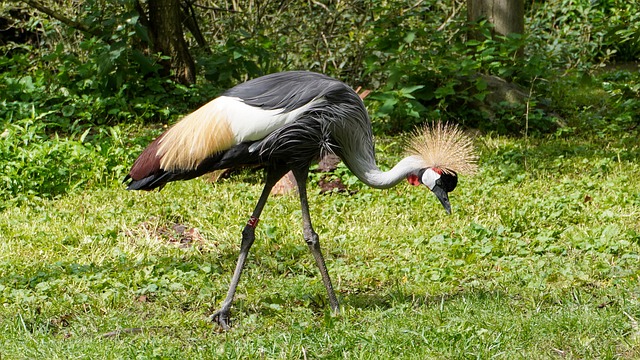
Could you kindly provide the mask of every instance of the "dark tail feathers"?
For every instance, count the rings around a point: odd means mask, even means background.
[[[172,179],[171,173],[166,172],[162,172],[137,180],[133,180],[130,175],[127,175],[123,181],[123,183],[127,183],[127,181],[131,180],[127,185],[127,190],[144,190],[149,191],[157,188],[157,189],[161,190],[165,186],[167,182],[171,181]]]

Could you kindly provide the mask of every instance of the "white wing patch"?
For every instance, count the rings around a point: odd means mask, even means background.
[[[283,109],[276,109],[266,110],[246,104],[240,98],[223,96],[215,99],[219,101],[229,122],[237,143],[245,141],[253,141],[262,139],[275,130],[294,121],[301,114],[320,103],[324,102],[324,98],[315,99],[301,107],[285,113],[284,114]]]

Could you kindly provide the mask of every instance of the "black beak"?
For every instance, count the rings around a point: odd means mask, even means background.
[[[441,203],[449,215],[450,213],[451,215],[451,208],[448,196],[448,194],[443,188],[438,185],[435,185],[431,191],[434,193]]]

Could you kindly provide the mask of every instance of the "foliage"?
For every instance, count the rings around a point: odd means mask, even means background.
[[[158,73],[158,63],[163,57],[148,52],[148,37],[131,0],[122,0],[114,3],[92,2],[73,8],[62,3],[50,4],[57,10],[79,20],[91,33],[77,32],[34,12],[28,12],[27,21],[12,25],[37,34],[41,41],[4,45],[8,57],[2,58],[0,90],[6,90],[6,107],[0,117],[28,118],[32,106],[52,111],[50,122],[63,131],[76,122],[87,124],[111,124],[143,120],[162,122],[189,111],[225,89],[239,82],[271,72],[290,69],[305,69],[323,72],[341,78],[354,87],[361,86],[374,91],[368,102],[378,133],[405,131],[428,119],[454,120],[472,127],[522,134],[530,129],[546,133],[554,128],[553,99],[548,100],[547,83],[568,68],[588,72],[609,60],[637,60],[639,44],[638,13],[632,3],[614,0],[592,2],[561,0],[533,2],[527,8],[527,35],[502,39],[490,38],[488,23],[467,24],[463,2],[393,0],[389,2],[273,2],[258,0],[234,1],[224,10],[215,10],[218,4],[206,1],[196,14],[210,45],[210,52],[194,47],[202,80],[194,88],[184,88]],[[530,90],[529,114],[523,104],[501,104],[490,114],[480,108],[491,90],[478,74],[496,75]],[[486,34],[485,38],[467,41],[467,34],[478,30]],[[1,7],[4,17],[15,4]],[[551,106],[531,107],[545,102]]]
[[[135,154],[141,150],[141,145],[133,146],[123,139],[123,130],[120,126],[91,128],[78,127],[70,134],[62,137],[55,133],[50,133],[46,130],[48,113],[38,114],[33,110],[32,116],[25,119],[12,120],[0,126],[2,130],[0,146],[0,185],[0,210],[18,203],[44,197],[54,197],[74,190],[102,186],[124,177],[125,166]],[[138,142],[148,140],[141,138]]]
[[[327,72],[374,90],[367,103],[377,133],[394,133],[411,129],[422,122],[438,119],[455,121],[478,129],[503,133],[579,133],[590,127],[601,134],[614,133],[636,127],[638,122],[638,77],[634,72],[625,70],[594,73],[590,64],[602,57],[604,40],[583,45],[582,26],[596,26],[581,20],[604,13],[631,16],[623,7],[551,1],[533,4],[529,10],[529,35],[491,38],[488,23],[467,24],[460,16],[452,16],[449,6],[436,1],[417,3],[375,3],[363,8],[363,4],[338,2],[326,6],[304,5],[309,14],[300,17],[301,4],[287,3],[283,9],[271,3],[227,14],[205,13],[217,16],[215,32],[225,35],[212,43],[214,55],[200,54],[199,63],[205,80],[192,89],[177,85],[157,74],[154,55],[143,54],[136,45],[145,41],[144,32],[130,3],[118,8],[102,3],[93,3],[78,11],[88,14],[85,23],[112,34],[107,38],[83,35],[68,29],[60,36],[60,24],[30,13],[32,21],[22,24],[24,30],[38,32],[45,41],[4,46],[7,56],[0,59],[0,89],[4,95],[0,109],[1,129],[7,136],[3,143],[3,158],[7,161],[2,199],[58,195],[86,183],[100,182],[105,173],[88,167],[87,156],[113,170],[117,164],[131,164],[132,149],[109,160],[92,153],[87,139],[94,139],[115,153],[121,141],[110,135],[115,130],[121,139],[122,127],[112,126],[122,122],[157,121],[168,122],[204,102],[220,89],[251,77],[289,68],[305,68]],[[527,103],[500,103],[489,118],[481,103],[494,91],[479,74],[495,75],[529,88]],[[633,25],[620,41],[610,40],[610,44],[633,44]],[[562,41],[553,38],[560,19],[565,26]],[[468,40],[465,35],[471,32],[485,33],[485,38]],[[555,116],[568,126],[556,128]],[[289,25],[300,18],[300,31]],[[55,175],[59,173],[65,179],[56,184]],[[203,15],[202,22],[215,20]],[[69,164],[66,168],[56,168],[60,164]]]
[[[381,119],[376,123],[379,131],[387,132],[408,131],[426,119],[452,120],[474,127],[487,125],[479,105],[489,93],[486,80],[477,73],[495,74],[515,82],[528,83],[541,74],[536,57],[532,57],[526,62],[517,55],[527,39],[516,35],[501,39],[491,39],[487,22],[483,22],[469,26],[459,23],[454,34],[435,29],[436,22],[427,22],[432,28],[385,26],[381,24],[375,28],[385,34],[369,44],[373,50],[367,60],[367,72],[384,74],[384,86],[371,98],[380,102],[373,105],[374,116]],[[486,35],[483,40],[466,40],[466,34],[478,30]],[[417,16],[410,13],[405,16]]]
[[[608,61],[640,61],[640,14],[635,3],[621,0],[600,0],[596,1],[582,0],[554,0],[550,1],[533,2],[529,14],[528,24],[530,33],[538,40],[534,50],[545,54],[547,61],[562,67],[573,67],[588,71],[595,65],[600,65]]]
[[[244,81],[267,74],[278,71],[282,69],[277,57],[276,49],[286,45],[282,43],[276,44],[262,36],[258,36],[247,39],[239,39],[232,35],[223,43],[217,46],[216,51],[216,56],[204,55],[200,58],[198,63],[202,66],[205,79],[223,88],[229,88],[236,84],[240,81]]]
[[[553,97],[559,105],[556,109],[567,121],[567,126],[556,131],[565,135],[587,133],[599,138],[614,134],[623,134],[637,128],[640,124],[640,73],[634,68],[611,66],[593,76],[586,76],[579,74],[566,75],[562,81],[549,83],[548,94]]]
[[[378,101],[371,104],[379,131],[407,131],[425,119],[453,120],[475,128],[512,133],[524,133],[528,131],[548,132],[556,128],[554,108],[563,106],[553,98],[549,99],[549,82],[555,82],[562,72],[573,69],[590,73],[610,60],[637,61],[640,30],[636,17],[640,16],[633,3],[612,1],[598,3],[586,1],[549,1],[533,4],[527,11],[527,33],[523,36],[513,34],[506,38],[491,38],[488,23],[467,24],[461,17],[450,18],[450,23],[443,24],[442,12],[428,12],[431,3],[407,12],[401,11],[391,22],[385,16],[375,23],[373,31],[376,35],[369,44],[369,56],[365,58],[367,73],[378,74],[382,85],[371,98]],[[527,102],[498,104],[490,116],[482,109],[485,98],[497,89],[488,88],[485,80],[477,73],[499,76],[528,90]],[[484,38],[468,40],[467,33],[485,33]],[[567,85],[560,81],[559,87]]]
[[[302,69],[321,72],[338,77],[355,86],[362,84],[362,60],[372,17],[378,16],[377,11],[384,7],[364,1],[344,2],[339,1],[317,2],[312,3],[291,1],[285,2],[276,2],[260,0],[249,0],[229,3],[230,11],[200,13],[201,22],[210,28],[213,35],[211,43],[217,58],[222,56],[227,67],[220,69],[203,64],[208,75],[218,74],[222,80],[232,79],[236,82],[279,70]],[[409,3],[402,1],[397,1],[384,6],[386,10],[405,7]]]
[[[161,77],[157,72],[160,55],[144,54],[139,44],[146,41],[145,29],[138,23],[138,16],[126,6],[132,6],[131,1],[124,1],[125,7],[113,7],[103,2],[90,2],[82,9],[84,22],[102,36],[87,36],[64,27],[57,22],[38,17],[38,13],[30,14],[32,21],[28,23],[19,23],[23,30],[38,34],[44,40],[38,43],[8,44],[1,48],[7,56],[0,58],[0,90],[3,94],[2,101],[4,106],[0,110],[0,118],[11,118],[18,119],[30,117],[32,108],[43,108],[47,113],[48,128],[65,132],[73,131],[74,124],[97,125],[123,123],[142,120],[165,121],[178,111],[182,113],[193,107],[192,103],[201,104],[205,95],[173,83],[170,79]],[[219,91],[206,84],[199,91]],[[3,4],[2,10],[6,11],[8,4]]]

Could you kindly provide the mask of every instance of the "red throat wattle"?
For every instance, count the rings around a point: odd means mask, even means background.
[[[420,185],[421,183],[417,175],[413,174],[411,174],[407,176],[407,179],[410,184],[414,186]]]

